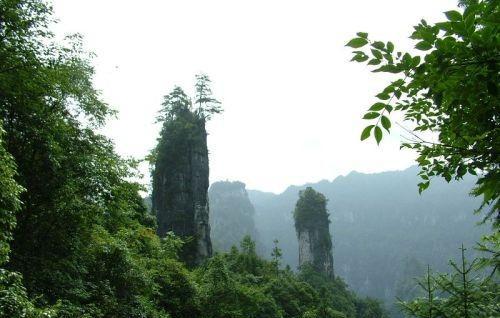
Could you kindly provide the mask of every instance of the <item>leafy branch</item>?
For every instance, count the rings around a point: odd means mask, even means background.
[[[498,1],[478,0],[463,0],[463,13],[455,10],[445,12],[446,20],[432,25],[423,20],[416,26],[410,38],[416,41],[415,49],[422,53],[418,55],[396,51],[393,42],[372,41],[368,37],[368,33],[360,32],[345,45],[354,49],[352,60],[373,67],[372,71],[400,75],[399,79],[393,81],[376,96],[377,100],[366,112],[363,119],[376,121],[364,128],[361,134],[362,141],[373,135],[379,145],[384,133],[380,126],[390,133],[391,122],[389,118],[393,111],[402,112],[405,120],[417,124],[412,130],[404,128],[414,139],[402,143],[400,147],[415,150],[419,155],[417,161],[421,169],[420,174],[422,181],[419,185],[419,192],[429,187],[430,177],[441,176],[447,181],[462,179],[466,173],[478,175],[478,182],[472,192],[475,196],[483,195],[483,202],[480,208],[491,206],[486,218],[496,215],[495,224],[500,224],[500,175],[498,171],[500,159],[500,122],[498,118],[500,107],[498,100],[500,78],[498,42],[499,24],[494,22],[500,11]],[[425,140],[415,132],[427,132],[436,133],[437,142]]]

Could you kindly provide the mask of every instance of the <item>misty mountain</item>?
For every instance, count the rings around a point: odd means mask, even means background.
[[[341,176],[332,181],[322,181],[301,186],[290,186],[281,195],[252,190],[248,191],[249,197],[255,208],[255,225],[266,248],[266,254],[270,253],[274,239],[278,239],[283,252],[283,262],[296,269],[298,261],[298,245],[292,215],[299,191],[309,186],[322,193],[328,198],[328,209],[330,214],[335,273],[345,279],[352,289],[360,294],[392,301],[397,292],[403,290],[402,285],[414,276],[422,275],[421,271],[429,264],[436,270],[445,272],[448,260],[456,258],[459,254],[458,248],[463,244],[473,256],[473,246],[488,229],[486,225],[476,226],[482,218],[472,212],[479,206],[480,201],[470,196],[469,192],[476,180],[470,176],[459,182],[447,183],[440,179],[433,180],[429,189],[419,195],[417,187],[419,180],[417,167],[411,167],[406,170],[371,174],[353,172],[345,176]]]
[[[213,247],[215,251],[229,251],[233,245],[238,245],[245,235],[250,235],[257,243],[258,251],[262,251],[262,246],[259,240],[259,236],[255,227],[254,218],[255,211],[253,206],[249,199],[244,183],[238,182],[221,181],[212,184],[208,192],[210,213],[211,238]]]

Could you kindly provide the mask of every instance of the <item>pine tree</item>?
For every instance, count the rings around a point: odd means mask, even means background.
[[[214,98],[210,85],[211,81],[207,74],[197,74],[196,77],[196,82],[195,87],[196,95],[195,102],[198,106],[197,113],[207,119],[207,120],[211,118],[212,114],[217,114],[222,112],[221,102]]]
[[[279,269],[281,265],[282,254],[282,250],[280,249],[278,245],[279,241],[276,239],[273,241],[274,245],[271,255],[272,257],[272,262],[271,262],[276,272],[277,277],[279,273]]]
[[[443,274],[431,275],[430,267],[424,280],[419,281],[419,285],[425,292],[426,296],[418,298],[412,301],[400,303],[404,312],[414,317],[423,318],[483,318],[496,317],[500,316],[500,289],[497,281],[493,280],[489,277],[484,277],[474,269],[477,260],[468,263],[465,253],[466,250],[462,245],[461,250],[461,259],[460,264],[450,260],[450,265],[452,270],[452,274]]]

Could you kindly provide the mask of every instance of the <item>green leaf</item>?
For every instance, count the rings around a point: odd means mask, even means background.
[[[366,39],[362,38],[356,38],[352,39],[345,45],[354,48],[358,48],[362,47],[368,43],[368,42]]]
[[[362,132],[361,137],[361,141],[365,140],[366,139],[370,136],[371,131],[374,126],[375,125],[370,125],[365,128],[364,129]]]
[[[390,97],[390,95],[386,93],[380,93],[376,95],[376,97],[382,100],[388,100]]]
[[[460,165],[457,169],[456,173],[458,178],[460,178],[466,174],[467,172],[467,167],[464,165]]]
[[[441,30],[447,32],[451,32],[452,30],[452,28],[450,22],[440,22],[435,24],[435,26],[439,28]]]
[[[473,16],[477,13],[479,6],[478,4],[469,4],[465,10],[464,11],[463,17],[466,18],[472,15]]]
[[[381,60],[374,58],[375,59],[371,59],[368,63],[368,65],[377,65],[381,63]]]
[[[377,41],[373,43],[372,46],[373,47],[380,50],[384,50],[385,49],[385,45],[384,43],[380,41]]]
[[[471,31],[468,33],[470,33],[474,32],[475,26],[475,24],[476,20],[474,15],[469,15],[465,20],[465,26],[468,31]]]
[[[432,48],[432,45],[428,42],[424,41],[420,41],[422,42],[417,43],[415,47],[416,49],[424,51],[428,50]]]
[[[376,126],[374,132],[375,137],[377,144],[380,144],[381,139],[382,141],[382,136],[383,134],[381,128],[378,126]]]
[[[382,53],[378,50],[375,49],[371,49],[371,51],[374,57],[378,59],[382,59],[383,58]]]
[[[370,112],[366,113],[363,117],[363,119],[373,119],[379,117],[379,113],[375,112]]]
[[[454,21],[454,22],[463,20],[462,19],[462,17],[461,13],[455,10],[453,10],[445,12],[445,14],[449,21]]]
[[[386,104],[378,102],[374,104],[370,107],[369,111],[370,110],[371,111],[379,111],[385,108],[386,106]]]
[[[357,35],[361,38],[367,39],[368,35],[368,33],[362,32],[358,32]]]
[[[356,54],[351,60],[352,61],[363,62],[369,59],[368,55],[367,55],[363,53],[358,53],[360,54]]]
[[[430,182],[428,181],[424,182],[422,182],[418,184],[419,190],[419,192],[420,194],[429,187]]]
[[[465,28],[465,24],[461,22],[452,22],[451,24],[452,28],[452,31],[457,34],[462,36],[466,36],[466,32],[467,33]]]
[[[417,67],[420,63],[421,59],[420,56],[416,56],[412,58],[412,67]]]
[[[385,53],[387,54],[383,54],[383,57],[387,60],[389,64],[393,64],[394,62],[393,56],[391,54]]]
[[[391,122],[388,117],[384,116],[382,116],[381,121],[383,128],[385,128],[389,133],[389,130],[391,126]]]
[[[372,71],[375,72],[384,72],[393,73],[395,74],[401,72],[401,71],[396,65],[392,65],[391,64],[387,65],[384,65]]]
[[[447,171],[446,170],[443,174],[443,175],[445,179],[448,183],[451,181],[451,174]]]
[[[392,53],[394,49],[394,45],[393,43],[389,41],[388,43],[387,41],[387,51],[390,53]]]

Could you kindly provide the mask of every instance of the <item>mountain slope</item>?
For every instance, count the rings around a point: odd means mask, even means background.
[[[474,209],[479,206],[479,201],[468,194],[475,181],[473,177],[466,177],[462,182],[453,182],[449,184],[441,180],[433,180],[430,188],[421,195],[417,192],[418,168],[412,167],[406,170],[371,174],[353,172],[346,176],[339,177],[332,181],[326,181],[300,186],[292,186],[279,195],[252,190],[247,191],[255,209],[255,225],[268,252],[271,248],[273,239],[278,239],[283,250],[284,263],[296,267],[298,260],[298,246],[291,212],[298,197],[298,192],[308,186],[324,194],[329,200],[328,204],[334,248],[334,265],[336,274],[341,276],[358,293],[392,301],[396,293],[397,286],[409,279],[408,266],[422,268],[422,266],[413,266],[409,263],[429,264],[437,270],[444,271],[448,260],[458,255],[458,248],[462,243],[469,248],[489,229],[485,226],[475,226],[481,217],[473,214]]]

